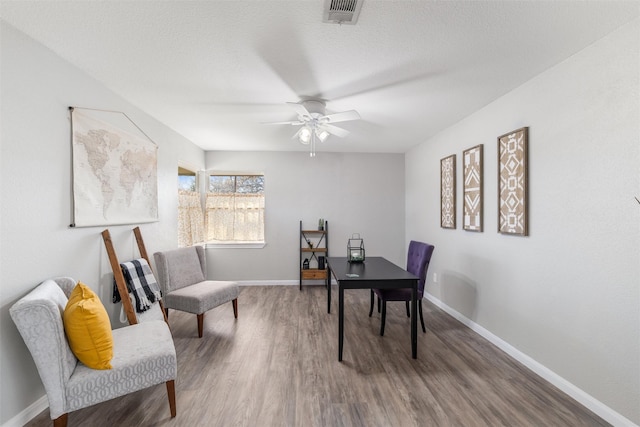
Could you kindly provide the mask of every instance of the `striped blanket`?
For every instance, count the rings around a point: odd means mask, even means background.
[[[162,298],[161,290],[152,272],[150,267],[145,259],[141,258],[120,264],[127,286],[128,292],[134,296],[136,305],[136,311],[140,313],[149,309],[154,303]],[[119,302],[121,298],[114,280],[113,303]]]

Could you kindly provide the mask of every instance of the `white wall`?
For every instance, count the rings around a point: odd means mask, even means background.
[[[417,237],[436,245],[426,292],[638,425],[640,421],[640,205],[633,198],[640,195],[640,107],[639,102],[640,24],[637,19],[410,151],[406,157],[407,239]],[[523,126],[530,126],[530,237],[497,235],[497,136]],[[458,223],[461,223],[462,196],[461,151],[480,143],[484,144],[485,232],[477,233],[439,228],[439,159],[457,153],[458,186],[457,191]],[[433,273],[438,273],[438,283],[433,283]]]
[[[124,111],[158,146],[159,222],[140,225],[150,253],[163,248],[177,246],[177,162],[183,160],[200,168],[204,167],[204,152],[105,88],[100,84],[13,28],[1,22],[1,121],[0,180],[1,186],[0,237],[0,424],[12,420],[30,405],[39,400],[45,405],[44,390],[31,357],[8,314],[9,306],[43,280],[54,276],[67,275],[81,279],[98,292],[112,318],[116,312],[110,298],[112,276],[100,234],[104,227],[69,229],[71,202],[71,155],[69,106]],[[132,226],[109,227],[120,259],[138,257],[131,230]]]
[[[207,152],[206,157],[206,168],[224,171],[238,171],[263,172],[265,176],[265,237],[267,244],[263,249],[207,249],[209,278],[224,280],[297,280],[299,276],[299,221],[303,220],[304,228],[316,228],[318,218],[325,218],[329,223],[329,252],[331,256],[346,256],[347,241],[353,233],[360,233],[368,256],[383,256],[401,265],[405,263],[404,220],[404,156],[399,154],[356,154],[319,152],[313,159],[305,152]]]

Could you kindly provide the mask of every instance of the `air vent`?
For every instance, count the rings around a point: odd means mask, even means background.
[[[354,24],[357,22],[360,12],[363,0],[325,0],[323,16],[323,22],[327,23],[346,24]]]

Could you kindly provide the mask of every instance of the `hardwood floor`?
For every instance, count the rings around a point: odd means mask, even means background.
[[[473,332],[425,300],[423,304],[427,333],[418,332],[418,360],[411,359],[410,326],[403,303],[388,303],[385,337],[379,337],[379,313],[368,318],[369,290],[345,291],[345,334],[343,363],[337,361],[337,296],[333,302],[331,315],[326,313],[326,292],[324,286],[308,286],[299,291],[297,286],[271,286],[267,287],[242,287],[239,299],[239,319],[234,320],[231,303],[206,313],[204,337],[199,340],[195,315],[171,311],[170,321],[178,355],[178,377],[176,381],[177,417],[171,420],[165,386],[161,385],[69,414],[69,426],[434,426],[603,426],[608,424]],[[47,408],[27,426],[48,426],[52,424]]]

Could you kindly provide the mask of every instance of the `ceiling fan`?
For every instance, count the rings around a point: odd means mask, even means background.
[[[302,100],[298,103],[286,102],[298,115],[297,120],[280,122],[264,123],[267,124],[287,124],[301,127],[292,137],[297,138],[303,145],[310,145],[310,156],[315,157],[315,144],[318,139],[321,142],[325,141],[329,135],[334,135],[340,137],[344,137],[348,135],[348,131],[332,124],[333,123],[356,120],[361,118],[357,111],[352,110],[330,114],[326,115],[325,108],[326,104],[323,100],[313,99]]]

